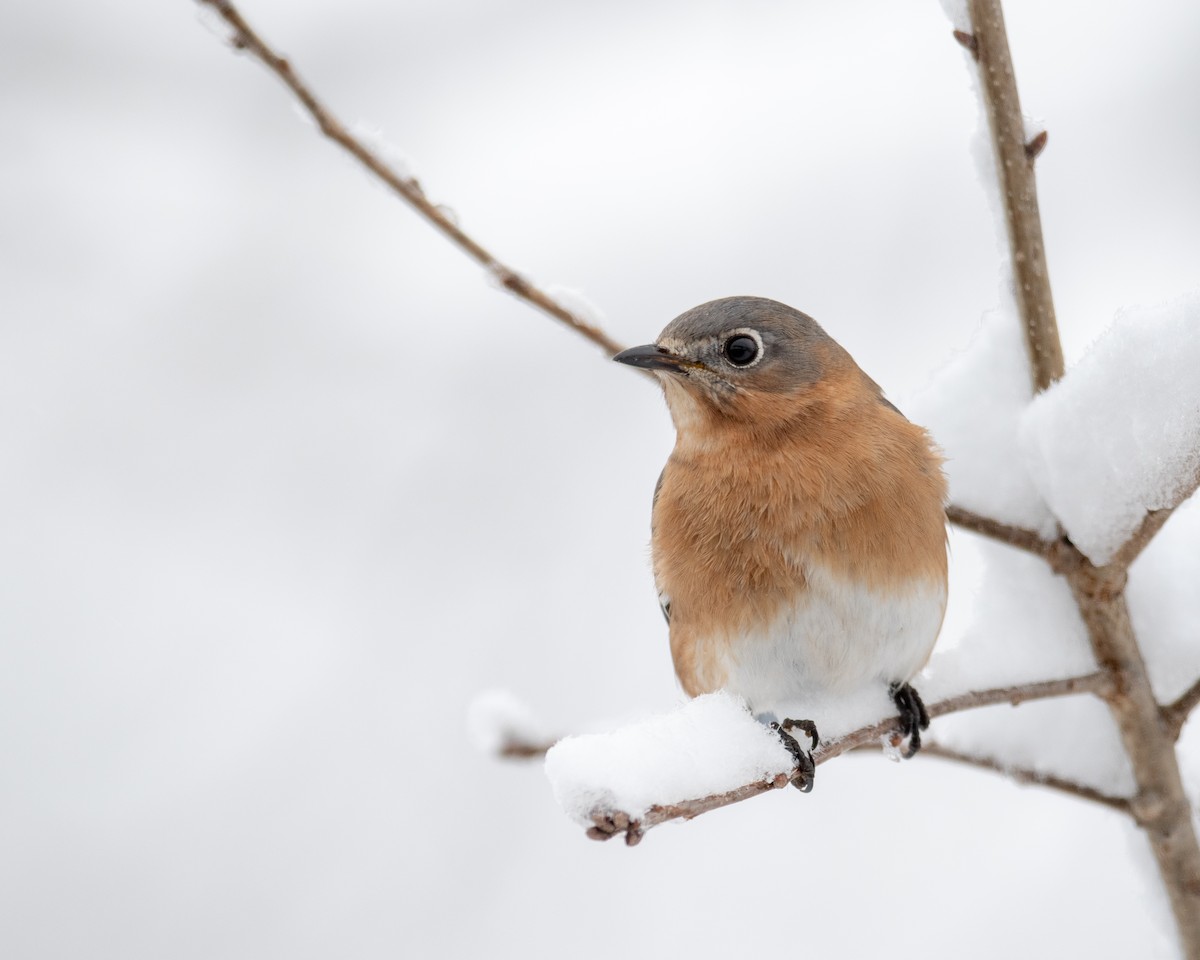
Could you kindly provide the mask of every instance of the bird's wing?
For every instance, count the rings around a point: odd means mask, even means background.
[[[654,523],[654,510],[657,504],[666,470],[665,466],[655,485],[652,501],[651,532],[653,537]],[[670,616],[671,602],[670,597],[660,590],[658,594],[659,606],[669,627],[670,624]]]

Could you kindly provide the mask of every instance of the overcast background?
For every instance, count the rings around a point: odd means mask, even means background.
[[[481,760],[464,734],[466,705],[481,689],[509,687],[561,731],[679,701],[647,564],[649,494],[672,440],[665,408],[651,385],[486,282],[481,271],[302,122],[279,83],[210,32],[189,0],[109,6],[78,1],[12,5],[0,35],[0,919],[0,953],[11,958],[635,957],[787,954],[826,957],[1141,957],[1161,948],[1162,908],[1140,839],[1115,814],[945,763],[853,757],[826,767],[812,796],[787,791],[652,834],[638,850],[592,843],[558,811],[540,767]],[[646,343],[681,310],[716,296],[753,292],[811,312],[902,406],[969,339],[997,291],[993,227],[967,146],[978,117],[961,51],[937,2],[539,2],[246,0],[243,12],[346,120],[377,131],[473,235],[532,278],[581,290],[622,343]],[[1200,7],[1189,0],[1093,4],[1010,0],[1006,12],[1024,105],[1051,133],[1037,172],[1052,279],[1068,361],[1125,305],[1167,300],[1200,280]],[[970,606],[979,549],[958,535],[951,635]]]

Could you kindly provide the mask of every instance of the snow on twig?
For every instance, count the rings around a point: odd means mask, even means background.
[[[566,813],[589,827],[587,835],[598,840],[623,834],[630,845],[640,842],[646,831],[665,822],[693,817],[787,786],[797,776],[790,757],[775,735],[751,716],[737,699],[722,693],[694,699],[676,711],[606,733],[563,738],[547,753],[547,774]],[[1005,703],[1015,706],[1029,701],[1088,693],[1104,697],[1108,690],[1108,679],[1098,672],[1056,680],[964,692],[927,705],[932,718],[971,709]],[[888,717],[821,742],[812,753],[817,765],[864,746],[875,746],[901,734],[898,717]]]

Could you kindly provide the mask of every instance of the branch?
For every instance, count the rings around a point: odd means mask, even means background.
[[[648,829],[671,820],[681,819],[690,820],[702,814],[784,787],[798,775],[798,770],[779,773],[725,792],[675,803],[651,806],[640,818],[624,811],[601,809],[593,810],[587,836],[599,840],[606,840],[623,833],[628,845],[636,845]],[[968,692],[928,705],[927,710],[932,718],[969,709],[1005,703],[1015,706],[1027,701],[1085,693],[1107,696],[1110,683],[1104,674],[1098,672],[1077,677]],[[813,752],[814,763],[819,765],[851,750],[878,743],[882,737],[901,737],[902,731],[898,717],[890,717],[877,723],[820,744]]]
[[[977,708],[1005,703],[1015,706],[1033,700],[1086,693],[1107,696],[1110,686],[1107,676],[1099,672],[1076,677],[967,692],[927,705],[927,713],[932,718]],[[840,738],[822,744],[813,752],[814,760],[818,764],[853,749],[876,742],[882,737],[902,734],[899,717],[890,717],[872,726],[861,728]]]
[[[1044,390],[1062,376],[1064,367],[1048,273],[1034,175],[1034,159],[1046,141],[1027,144],[1014,70],[1008,45],[1000,0],[970,0],[969,6],[973,32],[968,41],[956,36],[972,53],[978,64],[983,98],[991,132],[1009,236],[1017,304],[1023,324],[1036,392]]]
[[[1175,510],[1195,494],[1200,485],[1200,470],[1183,487],[1172,505],[1158,510],[1148,511],[1141,525],[1110,559],[1107,566],[1111,568],[1127,569],[1148,545],[1173,514]]]
[[[1049,774],[1027,768],[1003,764],[993,759],[966,754],[934,742],[926,742],[921,749],[922,754],[997,772],[1021,784],[1042,786],[1054,789],[1074,797],[1104,805],[1126,814],[1130,814],[1130,801],[1126,798],[1112,796],[1085,785]]]
[[[1185,956],[1200,959],[1200,852],[1192,816],[1192,807],[1183,785],[1172,731],[1164,720],[1164,711],[1156,702],[1130,617],[1124,590],[1124,572],[1085,563],[1066,576],[1086,626],[1098,665],[1112,679],[1113,693],[1106,699],[1117,726],[1138,788],[1130,803],[1131,814],[1150,842],[1172,909]]]
[[[1050,561],[1062,549],[1061,541],[1047,541],[1035,532],[1021,527],[1004,523],[952,504],[946,507],[947,519],[957,526],[1031,553]]]
[[[543,758],[549,749],[554,745],[553,741],[530,742],[510,739],[497,750],[495,755],[504,759],[522,760]]]
[[[1193,684],[1178,699],[1162,708],[1163,721],[1173,739],[1177,741],[1190,714],[1200,703],[1200,679]]]
[[[229,0],[196,0],[201,4],[212,8],[234,30],[232,46],[249,52],[287,85],[324,135],[340,145],[381,181],[490,273],[510,292],[566,325],[612,355],[621,351],[623,347],[601,330],[565,308],[525,278],[503,263],[459,228],[440,207],[429,200],[417,180],[400,174],[349,132],[341,122],[325,108],[293,69],[287,59],[277,54],[259,37]]]
[[[1113,683],[1107,703],[1117,725],[1138,788],[1128,809],[1148,838],[1172,907],[1184,955],[1200,960],[1200,853],[1189,800],[1182,784],[1171,720],[1178,719],[1156,703],[1124,595],[1127,568],[1170,516],[1170,509],[1151,513],[1108,565],[1095,567],[1070,546],[1072,564],[1058,571],[1065,573],[1088,633],[1096,662]],[[973,32],[968,46],[978,62],[983,97],[993,141],[1011,249],[1017,303],[1025,333],[1035,389],[1040,392],[1063,375],[1063,362],[1047,271],[1033,171],[1033,158],[1044,144],[1027,144],[1000,0],[968,0]]]
[[[697,799],[670,804],[652,806],[640,820],[620,811],[609,811],[597,810],[592,813],[593,826],[587,829],[587,837],[597,840],[609,840],[619,833],[624,833],[626,845],[633,846],[639,844],[646,830],[663,823],[678,819],[690,820],[706,812],[754,797],[766,792],[787,786],[790,781],[789,774],[780,772],[772,777],[750,783],[729,791]]]

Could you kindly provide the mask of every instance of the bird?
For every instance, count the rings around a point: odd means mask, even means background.
[[[901,717],[901,755],[910,759],[920,748],[929,713],[910,681],[928,661],[941,626],[947,599],[946,483],[940,454],[927,430],[909,421],[835,340],[810,316],[772,299],[738,295],[701,304],[672,319],[653,343],[624,350],[612,359],[653,373],[660,383],[677,435],[655,489],[651,517],[651,562],[660,605],[667,622],[674,670],[685,694],[693,697],[723,689],[743,699],[755,715],[772,725],[796,760],[795,786],[811,791],[819,736],[814,719],[775,721],[774,706],[849,696],[876,686],[886,690]],[[798,728],[811,738],[811,750],[802,750],[791,731]]]

